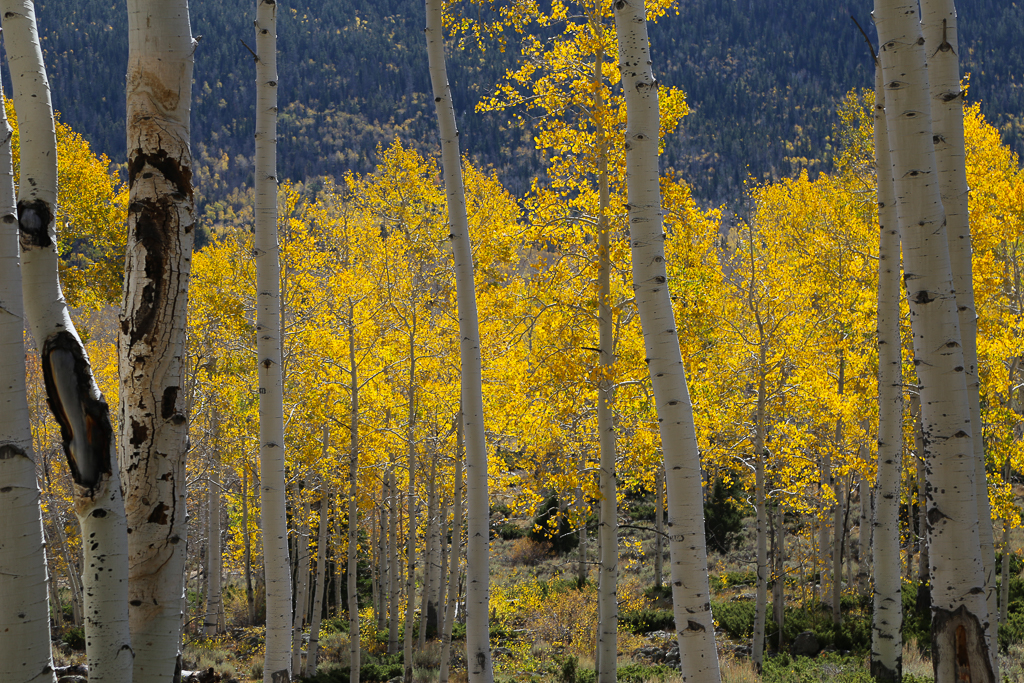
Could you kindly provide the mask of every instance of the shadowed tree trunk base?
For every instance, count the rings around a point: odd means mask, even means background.
[[[961,605],[953,612],[937,608],[932,615],[932,641],[933,663],[936,681],[952,681],[968,683],[987,683],[995,681],[995,675],[993,670],[986,640],[985,630],[975,614],[971,613],[966,606]],[[955,661],[951,662],[941,659],[941,653],[955,653]]]

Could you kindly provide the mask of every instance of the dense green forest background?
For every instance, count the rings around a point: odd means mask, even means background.
[[[650,28],[656,72],[662,82],[686,91],[693,112],[667,143],[662,167],[675,169],[691,184],[700,204],[737,203],[749,175],[758,180],[788,176],[800,168],[827,170],[831,163],[830,137],[838,100],[849,88],[873,86],[869,51],[850,17],[854,15],[874,39],[869,0],[681,0],[677,11]],[[297,0],[279,5],[280,134],[279,173],[282,179],[302,180],[327,175],[339,178],[348,170],[364,173],[374,169],[376,146],[399,137],[409,146],[427,150],[437,143],[422,32],[423,4],[413,0],[349,0],[325,3]],[[196,53],[193,119],[193,136],[201,211],[252,182],[254,69],[251,55],[241,41],[253,45],[253,6],[219,0],[194,0],[191,4],[193,34],[201,37]],[[124,87],[127,53],[126,9],[122,0],[38,0],[37,11],[55,106],[64,120],[116,163],[124,158]],[[971,74],[969,95],[1019,153],[1024,142],[1024,46],[1018,35],[1024,23],[1024,5],[1006,0],[960,2],[961,64]],[[508,189],[519,195],[543,166],[527,131],[506,126],[507,113],[475,114],[475,104],[515,61],[515,51],[454,50],[449,68],[465,151],[479,163],[493,166]]]

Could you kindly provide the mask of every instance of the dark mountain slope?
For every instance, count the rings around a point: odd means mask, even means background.
[[[678,15],[666,17],[651,29],[656,71],[663,82],[685,89],[694,112],[668,144],[662,164],[676,168],[694,185],[696,195],[706,203],[735,201],[748,174],[758,178],[789,175],[799,167],[828,168],[835,104],[849,88],[872,85],[871,65],[866,45],[850,19],[852,13],[870,30],[870,0],[797,0],[760,2],[753,0],[682,0]],[[415,147],[432,148],[436,139],[422,34],[422,3],[405,0],[350,0],[322,3],[301,0],[280,4],[280,175],[292,179],[373,169],[376,145],[398,136]],[[202,197],[211,201],[250,181],[253,120],[253,59],[241,41],[252,44],[252,7],[222,0],[192,1],[193,33],[202,36],[196,55],[193,126]],[[38,11],[55,104],[64,119],[115,161],[124,158],[124,77],[127,53],[126,16],[123,2],[111,0],[40,0]],[[1017,35],[1024,24],[1023,4],[1004,0],[961,2],[961,58],[971,77],[970,99],[983,101],[983,109],[1019,150],[1022,141],[1024,48]],[[450,69],[466,150],[480,162],[494,165],[512,191],[522,192],[540,165],[526,131],[506,129],[503,115],[477,115],[472,109],[480,94],[499,80],[516,55],[454,51]]]

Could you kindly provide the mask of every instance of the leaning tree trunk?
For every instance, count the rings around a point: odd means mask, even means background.
[[[655,503],[655,586],[661,598],[660,591],[663,585],[663,541],[664,533],[663,529],[664,521],[664,475],[663,466],[659,464],[655,475],[655,484],[656,490]]]
[[[489,596],[489,512],[486,444],[485,440],[482,387],[482,365],[472,255],[455,113],[445,65],[441,0],[426,0],[426,29],[428,62],[439,127],[451,244],[453,249],[460,334],[461,386],[466,444],[468,523],[467,567],[468,576],[467,599],[467,635],[466,639],[468,679],[470,683],[492,683],[493,675],[488,626]]]
[[[658,168],[659,113],[657,83],[652,72],[644,6],[642,0],[617,0],[614,4],[620,67],[627,108],[627,124],[625,135],[629,230],[632,250],[633,286],[644,334],[646,357],[654,391],[666,472],[674,610],[683,672],[692,683],[720,680],[710,601],[703,519],[701,470],[692,411],[667,280]]]
[[[980,403],[980,381],[977,352],[977,315],[974,299],[971,234],[969,220],[963,118],[964,92],[961,88],[957,18],[954,0],[921,0],[921,25],[925,40],[932,109],[932,130],[942,204],[945,211],[947,241],[962,344],[968,403],[972,427],[979,538],[989,616],[988,643],[995,676],[999,679],[997,649],[998,632],[993,529],[987,483]]]
[[[87,355],[71,319],[59,283],[56,243],[57,158],[53,113],[32,3],[4,1],[0,5],[3,20],[4,40],[11,67],[15,109],[19,118],[21,161],[17,215],[21,252],[21,269],[24,310],[38,349],[48,401],[61,430],[62,440],[74,484],[74,505],[84,538],[91,540],[82,546],[85,565],[97,570],[84,572],[83,581],[87,656],[93,681],[132,681],[131,652],[128,617],[128,586],[129,566],[125,510],[108,407],[95,383]],[[173,673],[173,660],[167,674]]]
[[[874,121],[874,139],[877,174],[877,195],[879,231],[879,249],[877,303],[878,385],[879,420],[877,442],[878,450],[873,542],[874,574],[871,673],[875,680],[896,683],[902,680],[902,582],[900,574],[900,542],[899,511],[903,443],[902,352],[899,326],[900,308],[900,242],[887,132],[882,71],[879,65],[876,69]]]
[[[0,518],[0,631],[0,680],[16,683],[42,683],[54,681],[48,618],[47,585],[48,581],[41,511],[41,499],[36,470],[27,398],[21,271],[19,264],[18,225],[12,165],[12,132],[4,109],[0,108],[0,239],[0,503],[4,511]],[[58,599],[54,604],[55,615],[61,615],[61,605]]]
[[[255,179],[255,222],[254,255],[257,278],[257,366],[259,385],[261,521],[266,589],[266,645],[263,677],[264,683],[288,683],[291,676],[291,647],[292,605],[286,512],[285,470],[279,250],[277,230],[277,183],[276,150],[277,117],[276,2],[272,0],[258,0],[256,24],[256,81],[257,89]]]
[[[936,680],[995,681],[987,637],[989,619],[978,527],[978,508],[973,440],[982,434],[972,431],[965,368],[943,211],[938,185],[932,133],[925,47],[918,22],[917,3],[904,0],[876,0],[876,23],[880,39],[886,103],[886,114],[904,262],[904,277],[910,308],[928,462],[928,528],[932,589],[932,652]]]
[[[189,117],[194,48],[186,0],[128,0],[129,48],[127,83],[127,135],[129,202],[126,269],[119,333],[120,415],[120,463],[124,482],[130,556],[129,597],[135,680],[148,682],[171,681],[179,661],[186,537],[185,466],[188,430],[184,370],[187,293],[195,222],[192,182]]]

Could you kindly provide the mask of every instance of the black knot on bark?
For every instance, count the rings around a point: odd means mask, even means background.
[[[921,290],[915,295],[914,299],[915,303],[920,304],[927,304],[935,300],[930,295],[927,290]]]
[[[45,248],[53,244],[49,234],[49,226],[53,219],[51,208],[48,203],[40,199],[29,201],[21,201],[17,203],[17,208],[19,225],[20,241],[23,248]]]

